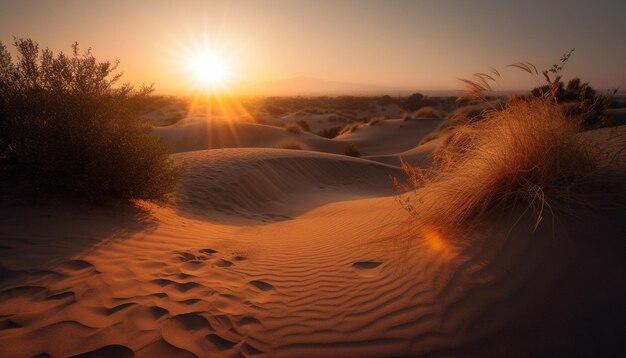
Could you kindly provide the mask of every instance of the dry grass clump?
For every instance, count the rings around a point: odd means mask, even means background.
[[[533,212],[537,226],[547,212],[566,211],[577,205],[594,203],[588,184],[596,182],[603,176],[597,165],[602,153],[579,134],[580,124],[566,116],[562,108],[555,102],[542,98],[512,101],[502,110],[489,113],[482,121],[469,122],[454,129],[447,143],[436,154],[431,169],[413,168],[404,163],[404,169],[410,176],[410,188],[414,190],[414,195],[400,195],[400,201],[407,210],[420,218],[423,223],[440,227],[455,227],[460,224],[471,225],[491,211],[498,209],[509,209],[520,206]]]
[[[487,113],[491,110],[494,110],[495,106],[490,107],[485,103],[481,103],[477,104],[469,105],[461,107],[450,113],[446,119],[442,120],[437,129],[437,130],[423,138],[419,144],[424,144],[441,136],[453,130],[457,127],[466,125],[471,122],[478,121],[484,118]]]
[[[417,111],[413,113],[412,118],[416,119],[421,118],[439,118],[441,117],[438,111],[432,107],[431,106],[427,106],[419,109]]]

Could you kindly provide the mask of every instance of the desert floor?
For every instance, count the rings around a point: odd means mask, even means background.
[[[625,351],[620,342],[626,329],[624,272],[626,212],[613,211],[607,214],[584,213],[579,217],[556,220],[533,231],[524,215],[495,216],[470,233],[461,228],[452,232],[434,228],[417,233],[410,230],[412,217],[399,206],[389,177],[403,177],[399,156],[414,164],[427,165],[438,140],[419,146],[414,145],[439,125],[436,119],[410,120],[388,119],[329,140],[309,133],[293,134],[275,126],[251,123],[224,125],[188,120],[154,129],[167,143],[175,160],[187,163],[187,171],[168,205],[140,203],[135,206],[96,207],[57,198],[44,205],[25,202],[4,202],[0,208],[0,357],[128,356],[149,357],[247,357],[520,356],[562,354],[601,356]],[[589,134],[624,149],[626,134],[624,126]],[[362,159],[337,154],[347,142],[358,143]],[[297,140],[306,150],[276,149],[285,141]]]

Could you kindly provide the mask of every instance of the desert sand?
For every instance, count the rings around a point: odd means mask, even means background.
[[[624,327],[624,243],[626,216],[622,212],[602,216],[591,213],[557,222],[535,232],[515,215],[495,217],[470,235],[462,230],[446,232],[433,228],[421,233],[406,231],[412,219],[398,204],[389,177],[404,175],[398,165],[401,157],[414,164],[427,165],[440,139],[415,148],[415,144],[438,125],[433,119],[420,131],[406,130],[423,122],[396,119],[365,127],[331,140],[305,133],[294,135],[280,128],[248,123],[217,125],[187,121],[154,130],[167,142],[174,160],[186,163],[187,170],[168,206],[140,203],[138,208],[99,208],[62,201],[35,208],[27,203],[3,203],[0,226],[3,238],[0,249],[0,357],[90,356],[136,357],[254,357],[523,356],[552,351],[577,355],[603,355],[598,346],[609,352],[624,351],[615,345]],[[353,158],[336,154],[348,142],[357,142],[366,158]],[[282,141],[296,139],[312,150],[275,149]],[[606,130],[589,134],[605,141]],[[626,138],[625,127],[618,127],[618,138]],[[623,140],[616,140],[613,147],[623,149]]]

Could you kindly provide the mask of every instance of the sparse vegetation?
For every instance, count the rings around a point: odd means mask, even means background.
[[[349,156],[355,157],[359,157],[360,156],[360,152],[356,144],[352,143],[347,143],[349,144],[346,144],[343,150],[343,154]]]
[[[41,50],[36,42],[29,39],[16,39],[14,43],[18,56],[12,57],[5,45],[0,44],[0,168],[2,176],[27,188],[50,192],[71,192],[92,198],[110,196],[125,199],[160,199],[174,187],[181,170],[169,160],[164,144],[151,133],[150,125],[139,117],[152,87],[133,88],[129,85],[115,86],[122,74],[116,74],[117,63],[96,61],[90,50],[81,51],[75,42],[70,55],[60,53],[56,55],[49,49]]]
[[[414,112],[412,117],[415,118],[440,118],[440,116],[439,112],[432,107],[431,106],[427,106],[419,109],[415,112]]]
[[[437,119],[441,117],[438,111],[434,109],[434,108],[430,106],[425,106],[427,107],[423,107],[416,111],[411,114],[406,114],[402,117],[403,121],[415,120],[421,118],[430,118]]]
[[[424,95],[420,93],[414,93],[408,97],[405,101],[403,106],[406,110],[410,111],[414,111],[418,109],[422,106],[422,102],[424,98]]]
[[[407,187],[396,183],[400,189],[412,188],[413,194],[398,197],[405,209],[419,218],[421,225],[452,228],[462,224],[471,226],[493,210],[520,207],[534,214],[536,226],[542,221],[546,213],[570,212],[574,207],[586,205],[596,207],[599,203],[595,198],[594,184],[608,185],[622,182],[625,178],[599,167],[604,154],[602,150],[590,144],[586,138],[580,134],[584,127],[584,117],[571,117],[559,103],[557,97],[559,82],[546,75],[550,90],[537,97],[511,98],[504,107],[482,112],[483,120],[466,120],[450,127],[448,139],[435,154],[431,169],[422,169],[403,164],[404,169],[410,175],[410,183]],[[485,78],[479,76],[474,82],[465,80],[469,85],[469,97],[486,99],[481,91],[490,87],[483,84]],[[525,68],[532,72],[533,65],[524,62]],[[560,79],[561,65],[554,73]],[[567,56],[560,61],[567,61]]]
[[[496,208],[509,208],[519,203],[532,210],[538,224],[547,211],[552,212],[570,207],[575,204],[589,203],[586,197],[590,194],[584,184],[601,175],[597,169],[598,152],[578,135],[580,128],[577,122],[567,119],[561,107],[544,99],[514,101],[501,111],[493,112],[483,121],[469,123],[454,130],[447,143],[436,153],[432,169],[422,169],[403,166],[410,175],[412,187],[426,189],[415,192],[416,198],[404,197],[403,206],[429,224],[449,227],[470,222]],[[420,211],[417,206],[427,206],[428,210]]]

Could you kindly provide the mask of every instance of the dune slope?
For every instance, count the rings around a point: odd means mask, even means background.
[[[240,148],[187,152],[174,155],[175,160],[184,163],[187,173],[180,184],[176,194],[176,202],[181,213],[214,220],[216,215],[220,215],[220,222],[247,218],[265,221],[287,219],[325,203],[364,197],[393,195],[390,176],[401,177],[405,174],[396,167],[356,158],[308,151],[252,148]]]

